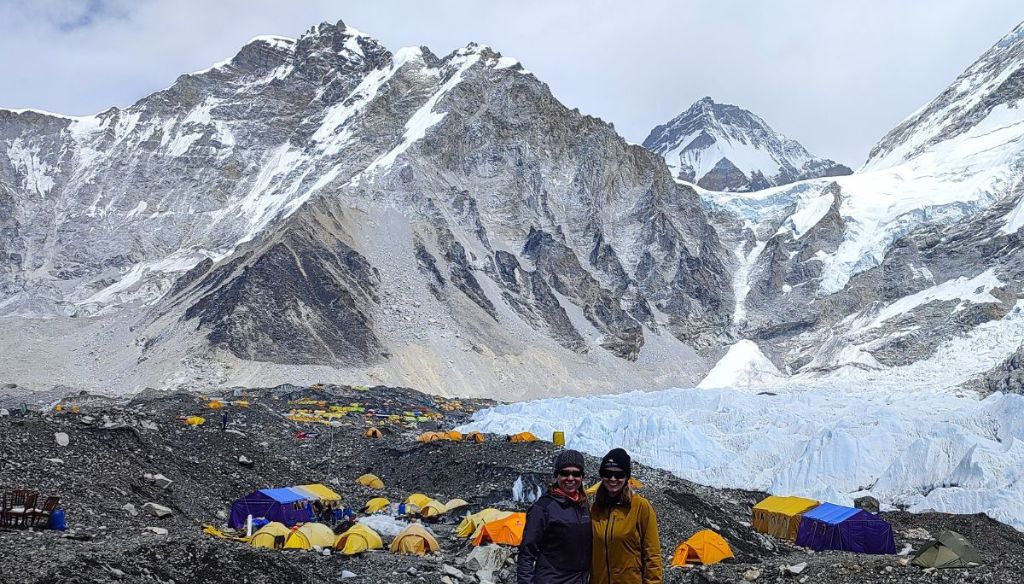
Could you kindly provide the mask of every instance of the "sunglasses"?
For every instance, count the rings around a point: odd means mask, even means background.
[[[579,478],[583,477],[583,472],[579,471],[559,470],[557,474],[561,477],[570,477]]]
[[[623,471],[612,471],[607,470],[599,472],[602,478],[608,478],[623,479],[626,477],[626,473]]]

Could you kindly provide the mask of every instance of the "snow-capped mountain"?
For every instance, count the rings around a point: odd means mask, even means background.
[[[515,60],[473,43],[442,58],[419,46],[391,52],[372,38],[341,23],[318,25],[297,39],[263,36],[248,43],[232,58],[190,75],[124,109],[75,118],[30,111],[0,111],[0,309],[4,324],[0,378],[25,385],[52,384],[119,390],[183,385],[337,381],[407,385],[434,392],[514,397],[696,381],[706,365],[693,349],[715,344],[728,326],[731,291],[720,244],[693,189],[674,183],[659,157],[620,138],[609,124],[567,108]]]
[[[740,335],[757,340],[774,356],[775,363],[789,372],[823,370],[849,366],[871,369],[901,368],[920,361],[949,362],[962,350],[974,356],[964,367],[984,377],[985,369],[999,367],[1019,347],[1024,275],[1021,230],[1024,225],[1024,91],[1018,80],[1024,75],[1024,29],[1019,25],[955,80],[948,89],[882,139],[863,168],[855,175],[807,181],[753,193],[703,193],[719,224],[719,232],[735,251],[737,304],[733,314]]]
[[[734,105],[716,103],[709,97],[705,97],[672,120],[653,129],[642,145],[661,155],[677,178],[714,191],[754,191],[806,179],[851,174],[850,168],[829,160],[813,156],[798,142],[778,133],[759,117],[748,111]]]
[[[232,57],[124,108],[83,117],[0,109],[0,355],[0,380],[29,386],[52,385],[126,391],[146,387],[329,381],[413,386],[427,391],[508,398],[696,384],[723,354],[753,355],[744,378],[758,381],[834,370],[912,380],[954,362],[959,374],[937,385],[1010,388],[1016,382],[1024,319],[1022,255],[1024,131],[1019,84],[1024,41],[1018,26],[941,95],[882,141],[861,173],[808,180],[747,193],[706,190],[674,176],[660,155],[625,142],[609,124],[565,107],[518,61],[474,43],[441,58],[421,46],[391,52],[374,39],[340,23],[317,25],[299,38],[257,37]],[[793,170],[806,170],[813,159],[737,108],[700,102],[729,133],[731,144],[776,143]],[[722,386],[731,370],[718,366],[708,384]]]

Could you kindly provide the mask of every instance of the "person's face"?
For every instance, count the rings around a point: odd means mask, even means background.
[[[601,480],[608,494],[612,496],[618,495],[622,490],[626,482],[626,473],[616,468],[606,469],[601,471]]]
[[[582,469],[574,466],[569,466],[561,469],[557,472],[557,484],[560,489],[567,493],[572,493],[578,490],[582,483],[583,474]]]

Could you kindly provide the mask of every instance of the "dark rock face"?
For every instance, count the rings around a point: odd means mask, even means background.
[[[710,171],[705,174],[698,180],[697,184],[706,189],[719,191],[736,190],[736,187],[745,185],[752,181],[731,162],[726,158],[721,158]],[[763,175],[759,174],[758,177],[763,181]]]
[[[1024,345],[1010,357],[994,370],[988,373],[984,379],[984,389],[990,392],[999,392],[1017,394],[1024,394]]]
[[[208,338],[213,344],[226,347],[239,358],[280,363],[331,363],[354,365],[370,363],[379,358],[380,348],[367,307],[377,301],[378,275],[363,257],[333,234],[325,238],[323,233],[339,226],[320,224],[303,231],[295,228],[238,262],[228,262],[212,270],[194,286],[202,295],[185,312],[184,319],[195,319],[209,329]]]
[[[515,256],[507,252],[497,250],[494,257],[494,262],[496,274],[503,286],[503,297],[509,305],[536,329],[545,330],[563,346],[577,353],[585,353],[588,349],[587,343],[572,323],[540,272],[523,270]]]

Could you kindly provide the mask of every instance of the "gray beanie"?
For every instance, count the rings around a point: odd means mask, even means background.
[[[554,458],[553,469],[553,474],[557,474],[559,470],[568,467],[575,467],[583,471],[585,463],[584,456],[579,452],[575,450],[563,450]]]

